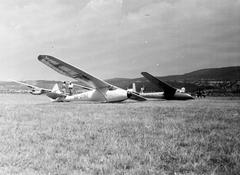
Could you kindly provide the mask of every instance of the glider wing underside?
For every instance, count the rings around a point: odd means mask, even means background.
[[[172,97],[175,93],[177,89],[162,81],[157,78],[146,72],[142,72],[141,74],[153,84],[158,88],[159,88],[163,89],[164,93],[165,96],[168,97]]]
[[[51,56],[45,55],[39,55],[38,58],[38,60],[56,71],[61,74],[72,78],[82,83],[90,88],[95,89],[100,89],[105,88],[112,89],[116,89],[116,87],[108,83],[89,74],[75,67],[56,58]]]

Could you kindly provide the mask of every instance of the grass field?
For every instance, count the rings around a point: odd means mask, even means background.
[[[42,96],[18,95],[0,95],[0,174],[92,174],[184,174],[239,174],[240,170],[240,99],[234,98],[216,98],[187,101],[152,101],[140,102],[128,101],[121,103],[108,104],[100,103],[50,103],[46,97]]]

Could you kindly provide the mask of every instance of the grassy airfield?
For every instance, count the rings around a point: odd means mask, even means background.
[[[106,104],[98,103],[83,103],[79,102],[69,103],[50,103],[47,97],[43,96],[19,95],[0,95],[0,174],[116,174],[231,174],[238,174],[240,170],[240,98],[213,98],[188,101],[152,101],[140,102],[128,101],[121,103]]]

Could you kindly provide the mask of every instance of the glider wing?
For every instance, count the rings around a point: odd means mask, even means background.
[[[146,72],[142,72],[141,74],[153,84],[158,88],[159,88],[163,89],[164,93],[165,96],[170,97],[174,95],[177,89],[162,81],[157,78]]]
[[[102,80],[91,75],[90,74],[79,69],[54,57],[46,55],[39,55],[38,58],[38,60],[56,71],[61,74],[72,78],[82,83],[90,88],[95,89],[99,89],[106,88],[110,89],[114,89],[118,88]]]

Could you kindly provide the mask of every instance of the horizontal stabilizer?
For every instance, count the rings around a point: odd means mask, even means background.
[[[163,89],[164,93],[165,96],[168,97],[172,97],[175,93],[177,89],[162,81],[157,78],[146,72],[142,72],[141,74],[153,84],[158,88]]]
[[[137,93],[135,92],[131,92],[131,97],[129,98],[135,100],[139,101],[143,101],[148,100]]]

